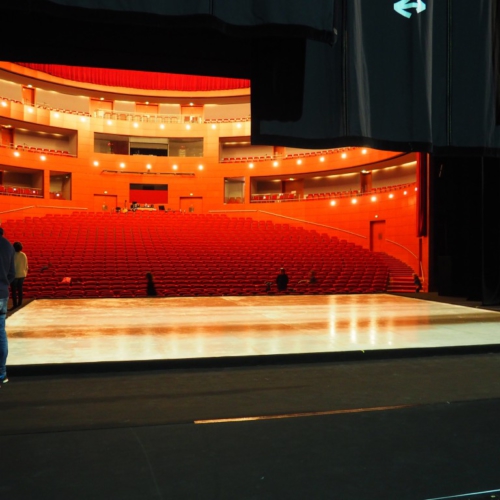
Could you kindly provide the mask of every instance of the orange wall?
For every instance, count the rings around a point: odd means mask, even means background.
[[[302,158],[299,165],[295,159],[280,160],[276,168],[271,161],[256,162],[252,168],[246,163],[219,163],[219,137],[250,137],[250,122],[211,125],[192,123],[189,130],[184,124],[170,124],[140,123],[136,126],[130,121],[114,121],[110,123],[102,118],[84,117],[35,108],[31,114],[23,104],[10,102],[7,107],[0,107],[0,119],[18,119],[18,127],[24,122],[31,124],[30,129],[42,125],[78,132],[77,158],[48,155],[43,162],[38,154],[23,152],[16,158],[12,149],[0,148],[0,164],[11,167],[44,170],[44,199],[7,196],[0,196],[0,219],[41,215],[45,213],[81,209],[93,210],[96,196],[110,196],[115,198],[117,206],[122,206],[125,200],[129,201],[129,184],[134,183],[169,184],[169,209],[179,209],[187,197],[202,198],[203,211],[240,210],[233,215],[272,219],[278,222],[294,223],[290,218],[299,219],[296,222],[359,244],[370,248],[370,221],[386,220],[385,250],[404,261],[417,271],[419,254],[424,264],[424,276],[428,265],[427,238],[422,239],[422,252],[416,234],[415,192],[409,192],[406,196],[395,190],[393,199],[388,199],[388,193],[380,194],[377,202],[372,202],[369,196],[358,197],[356,206],[347,198],[337,199],[337,206],[331,206],[329,199],[310,201],[259,204],[249,203],[251,177],[285,175],[290,177],[306,172],[339,171],[361,165],[370,165],[396,157],[402,153],[370,150],[364,155],[361,149],[348,150],[344,159],[340,152],[325,156],[322,162],[319,155]],[[94,132],[140,137],[202,137],[204,141],[204,158],[187,158],[109,155],[94,153]],[[72,177],[72,200],[52,200],[49,194],[50,172],[69,172]],[[245,203],[236,206],[224,204],[224,177],[241,177],[245,179]],[[152,164],[151,173],[147,173],[146,163]],[[179,173],[192,173],[194,176],[183,176]],[[104,169],[119,173],[103,173]],[[120,162],[125,162],[125,168],[120,168]],[[173,164],[178,165],[178,170],[173,169]]]

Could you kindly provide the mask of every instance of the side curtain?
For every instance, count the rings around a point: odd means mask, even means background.
[[[237,36],[259,36],[263,34],[281,37],[308,37],[331,43],[333,35],[333,12],[335,0],[326,1],[320,0],[205,0],[67,0],[38,0],[39,3],[45,3],[68,8],[74,8],[104,16],[130,14],[134,16],[151,16],[162,17],[164,25],[195,24],[231,33]]]
[[[482,174],[482,194],[481,198],[482,206],[482,240],[481,244],[482,250],[482,301],[484,306],[496,305],[500,305],[500,225],[498,220],[500,211],[500,160],[496,158],[482,158],[481,166]]]
[[[495,18],[495,0],[427,0],[420,2],[375,2],[371,0],[339,0],[336,5],[334,19],[336,37],[332,45],[307,39],[302,114],[296,121],[280,121],[278,116],[273,120],[252,113],[254,143],[279,143],[286,146],[329,148],[347,146],[365,146],[398,151],[421,151],[439,154],[462,154],[500,156],[500,131],[496,124],[497,90],[495,83],[495,41],[499,31]],[[402,13],[394,8],[398,5],[406,6]]]
[[[423,237],[428,236],[428,186],[429,164],[429,156],[425,153],[419,153],[417,156],[417,211],[416,209],[417,217],[417,237]]]

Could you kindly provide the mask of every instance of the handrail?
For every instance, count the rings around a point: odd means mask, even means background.
[[[359,238],[368,239],[368,237],[363,235],[358,234],[353,232],[327,225],[314,222],[274,213],[260,210],[209,210],[209,213],[224,213],[247,212],[258,212],[276,217],[279,217],[305,224],[310,224],[341,232],[346,233]]]
[[[329,196],[319,196],[319,193],[309,193],[302,195],[298,195],[294,198],[290,199],[282,198],[281,197],[288,193],[253,193],[250,199],[250,203],[270,203],[296,201],[304,201],[309,200],[318,201],[322,201],[330,199],[347,198],[357,197],[372,196],[389,192],[393,192],[402,190],[416,186],[416,182],[409,182],[401,184],[393,184],[384,186],[380,188],[374,188],[368,191],[363,192],[351,189],[338,192],[334,194],[330,192]],[[259,199],[251,198],[255,196],[265,196],[270,198],[265,200]],[[317,195],[318,194],[318,198],[308,198],[311,196]],[[275,199],[270,199],[274,195],[278,197]],[[383,191],[379,191],[379,189],[383,189]]]
[[[425,281],[424,271],[423,266],[417,255],[415,254],[409,249],[403,245],[397,242],[387,239],[385,241],[392,244],[396,245],[405,250],[413,256],[417,261],[421,276],[424,280]]]
[[[252,209],[241,209],[237,210],[208,210],[209,213],[225,213],[244,212],[259,212],[258,210]]]
[[[52,209],[73,210],[77,211],[80,210],[88,210],[88,208],[86,207],[60,207],[56,206],[40,205],[31,205],[33,206],[28,206],[9,210],[1,211],[0,210],[0,214],[4,214],[9,213],[26,210],[36,208]]]
[[[53,206],[41,205],[37,205],[37,208],[49,208],[53,209],[72,210],[90,210],[86,207],[63,207]]]
[[[31,205],[33,206],[28,206],[14,209],[2,211],[1,210],[0,214],[10,213],[20,211],[38,207],[35,205]]]
[[[186,124],[194,124],[203,122],[201,115],[184,115],[177,113],[152,113],[137,112],[102,109],[101,108],[93,110],[92,115],[94,118],[98,118],[124,121],[141,121],[153,119],[161,123]]]
[[[292,217],[265,211],[259,210],[259,212],[269,215],[277,217],[285,218],[286,219],[291,220],[302,223],[310,224],[345,233],[357,237],[364,239],[368,239],[368,237],[363,235],[358,234],[350,231],[327,225],[313,222]]]
[[[410,250],[406,247],[402,245],[401,244],[391,240],[387,239],[385,241],[396,245],[402,248],[407,251],[414,257],[418,260],[417,254],[416,256],[411,250]]]

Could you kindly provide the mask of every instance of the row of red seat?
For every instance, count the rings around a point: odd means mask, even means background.
[[[145,294],[145,272],[153,272],[161,296],[209,295],[249,295],[267,293],[265,282],[273,282],[281,265],[287,266],[290,277],[290,293],[369,293],[386,291],[389,270],[379,256],[359,246],[313,231],[268,221],[254,221],[249,218],[232,218],[218,214],[185,214],[181,217],[152,212],[148,216],[128,217],[126,226],[122,226],[123,217],[73,214],[63,216],[51,215],[6,222],[3,226],[9,239],[21,241],[30,261],[30,273],[25,285],[27,296],[35,298],[70,297],[120,297],[141,296]],[[314,267],[320,282],[312,288],[298,282],[305,279]]]

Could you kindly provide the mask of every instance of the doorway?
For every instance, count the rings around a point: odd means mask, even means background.
[[[117,201],[117,195],[94,195],[94,212],[112,212],[116,211]]]
[[[203,205],[203,197],[189,197],[180,197],[180,207],[179,205],[180,210],[189,213],[202,213]]]
[[[376,252],[385,252],[385,239],[386,221],[370,221],[370,250]]]

